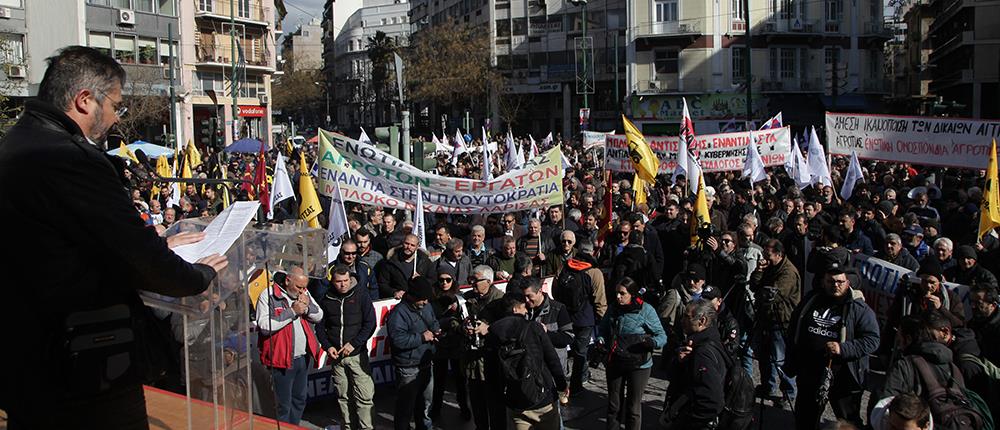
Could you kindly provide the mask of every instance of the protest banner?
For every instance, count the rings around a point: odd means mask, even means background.
[[[603,132],[583,131],[582,134],[583,147],[586,151],[594,147],[601,147],[605,145],[606,139],[609,135],[613,135],[614,131],[607,133]]]
[[[339,182],[343,200],[383,207],[410,210],[415,209],[417,186],[420,186],[425,212],[468,214],[502,213],[560,205],[564,201],[562,182],[564,171],[561,166],[561,149],[557,146],[527,161],[522,168],[511,170],[488,182],[475,179],[447,177],[427,173],[369,145],[341,135],[321,130],[320,135],[318,176],[320,193],[329,196],[334,192],[334,181]]]
[[[859,158],[904,163],[976,169],[986,169],[991,141],[1000,136],[1000,121],[988,121],[958,118],[877,115],[827,112],[825,119],[827,144],[831,155],[849,155],[855,150]]]
[[[697,157],[704,172],[742,171],[750,139],[747,132],[697,135],[691,153]],[[758,142],[759,151],[765,167],[782,166],[790,153],[791,144],[789,128],[785,127],[752,132],[754,140]],[[677,162],[677,150],[679,143],[679,136],[645,136],[646,141],[660,160],[659,174],[672,174]],[[605,167],[615,172],[634,172],[629,156],[628,143],[624,135],[609,135],[606,140]]]
[[[904,283],[915,280],[915,273],[907,269],[880,259],[862,254],[854,254],[854,263],[864,281],[859,289],[864,293],[866,303],[872,308],[878,319],[880,326],[884,326],[893,303],[900,288],[905,288]],[[971,308],[969,286],[951,283],[944,283],[945,288],[956,293],[965,306],[966,315],[971,315]]]
[[[375,385],[387,384],[394,381],[393,367],[391,363],[391,352],[388,339],[387,318],[391,310],[401,301],[389,298],[373,302],[376,319],[376,326],[374,334],[367,343],[372,378]],[[310,400],[335,394],[335,388],[330,381],[331,370],[328,366],[320,369],[311,369],[308,380],[307,395]],[[553,281],[553,277],[542,278],[542,291],[550,296]],[[499,281],[493,284],[502,291],[506,291],[506,281]],[[460,291],[468,291],[471,287],[465,286]]]

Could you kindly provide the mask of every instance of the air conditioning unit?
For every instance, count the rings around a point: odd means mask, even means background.
[[[678,27],[678,32],[681,33],[693,33],[693,25],[689,24],[679,24]]]
[[[25,66],[19,65],[10,65],[7,70],[7,78],[26,78],[27,76],[26,70]]]
[[[123,9],[118,9],[118,17],[117,21],[119,25],[135,25],[135,16],[133,10]]]
[[[269,102],[269,98],[268,94],[264,93],[260,93],[258,96],[259,102],[262,104],[268,104]]]
[[[0,7],[0,18],[8,19],[12,17],[12,15],[11,8],[7,7]]]

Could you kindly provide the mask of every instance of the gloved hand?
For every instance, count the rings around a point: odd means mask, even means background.
[[[656,347],[655,341],[652,336],[646,336],[643,337],[641,344],[643,347],[649,351],[653,351]]]

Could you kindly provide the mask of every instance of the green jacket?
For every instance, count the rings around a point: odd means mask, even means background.
[[[784,329],[788,327],[793,312],[801,299],[801,278],[796,268],[786,256],[776,265],[768,267],[762,271],[754,271],[750,280],[751,288],[755,295],[757,307],[756,318],[762,327]],[[769,288],[774,288],[773,298],[769,292]]]

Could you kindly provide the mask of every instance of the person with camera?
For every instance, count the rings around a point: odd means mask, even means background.
[[[432,398],[432,362],[440,327],[431,307],[427,306],[434,293],[433,287],[428,279],[423,277],[417,277],[411,279],[401,302],[394,307],[387,317],[387,329],[396,381],[396,402],[394,410],[394,429],[399,430],[409,430],[411,419],[417,430],[429,430],[433,426],[428,414]]]
[[[964,285],[975,286],[980,285],[990,287],[995,289],[998,288],[997,280],[994,274],[977,263],[979,258],[974,247],[967,245],[957,247],[953,254],[956,264],[943,272],[948,281]]]
[[[298,425],[306,404],[308,370],[319,362],[323,351],[311,324],[322,322],[324,311],[311,296],[307,288],[309,278],[301,267],[294,267],[284,276],[276,276],[272,285],[261,292],[256,306],[256,322],[260,335],[258,339],[261,363],[269,369],[273,382],[277,406],[277,420]]]
[[[540,324],[556,349],[557,355],[563,368],[567,368],[567,348],[573,340],[573,327],[571,318],[564,304],[550,298],[542,289],[542,281],[537,278],[530,278],[518,282],[517,288],[525,295],[528,312],[527,318]]]
[[[864,301],[861,291],[853,289],[845,268],[837,266],[826,269],[823,290],[809,292],[791,316],[791,326],[787,340],[787,359],[784,368],[788,375],[796,378],[798,396],[795,407],[797,429],[815,429],[828,399],[837,418],[847,420],[860,428],[862,424],[860,407],[869,366],[869,355],[875,352],[879,345],[879,328],[874,312]],[[818,394],[822,385],[827,392],[828,398],[820,398]],[[833,380],[822,381],[826,367]]]
[[[433,365],[433,397],[430,410],[431,420],[437,420],[440,415],[444,392],[450,375],[455,383],[456,396],[463,420],[469,421],[472,416],[468,401],[467,384],[460,360],[465,352],[466,338],[464,331],[465,309],[465,299],[459,294],[458,283],[451,273],[438,272],[434,297],[430,302],[442,331],[438,339]]]
[[[790,322],[793,310],[799,304],[801,296],[801,278],[794,266],[785,256],[782,243],[775,239],[765,241],[763,256],[752,275],[750,281],[750,286],[756,297],[755,323],[748,342],[756,352],[761,375],[762,383],[757,389],[757,396],[774,399],[781,398],[782,393],[790,400],[795,398],[794,381],[780,370],[785,361],[785,341],[784,334]]]
[[[492,322],[499,318],[501,302],[504,293],[494,285],[494,272],[491,267],[484,265],[474,267],[469,282],[472,288],[463,294],[468,315],[464,326],[467,348],[463,357],[462,367],[468,381],[469,399],[471,403],[473,418],[477,429],[484,430],[500,428],[506,428],[507,417],[502,399],[503,393],[496,384],[490,385],[490,381],[496,382],[498,364],[489,355],[485,349],[484,339]]]
[[[719,332],[716,328],[718,314],[715,306],[710,300],[696,300],[684,306],[681,322],[684,339],[675,353],[676,363],[676,376],[668,388],[665,396],[663,421],[668,429],[686,430],[690,429],[707,430],[716,428],[719,418],[725,406],[725,386],[726,374],[729,369],[721,341]]]
[[[699,298],[706,284],[706,268],[697,262],[688,265],[687,269],[677,274],[671,282],[671,287],[666,293],[658,309],[658,313],[662,326],[666,332],[673,334],[680,333],[680,323],[686,306]]]
[[[373,405],[374,385],[371,374],[367,344],[376,329],[376,318],[373,304],[368,292],[351,275],[351,270],[345,265],[337,264],[329,270],[331,289],[320,299],[319,304],[323,311],[323,321],[316,325],[316,334],[320,343],[329,356],[332,369],[332,378],[336,387],[338,403],[345,429],[373,429],[371,409]]]
[[[950,320],[955,327],[962,327],[965,323],[965,306],[956,293],[944,287],[944,277],[941,272],[940,267],[934,259],[927,259],[915,275],[911,274],[903,276],[895,298],[888,312],[886,329],[891,331],[883,334],[883,342],[889,342],[895,339],[894,329],[899,328],[899,321],[904,317],[910,315],[918,315],[938,309]]]
[[[995,287],[977,286],[972,287],[970,296],[973,316],[969,323],[969,327],[974,331],[981,346],[984,357],[994,363],[1000,363],[1000,342],[995,341],[1000,338],[1000,294]]]
[[[617,430],[624,424],[627,430],[642,429],[641,401],[643,393],[651,372],[652,364],[652,351],[665,345],[667,341],[667,336],[654,309],[641,298],[642,290],[641,285],[627,277],[618,282],[614,290],[616,299],[598,328],[597,349],[605,363],[608,394],[607,421],[606,429]]]

